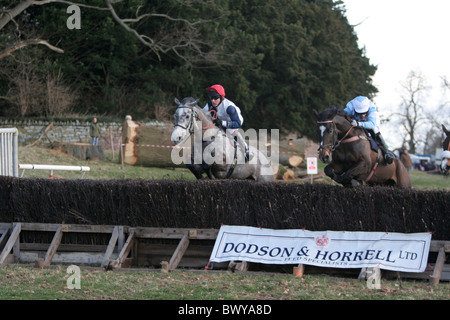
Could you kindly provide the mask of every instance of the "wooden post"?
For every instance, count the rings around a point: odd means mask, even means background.
[[[2,265],[11,251],[11,250],[16,243],[19,238],[19,237],[21,230],[21,223],[13,223],[13,230],[1,254],[0,255],[0,265]]]
[[[304,271],[304,266],[303,264],[299,264],[298,266],[293,268],[293,275],[296,277],[303,277]]]
[[[438,285],[440,280],[445,260],[445,248],[443,245],[439,250],[433,274],[430,276],[431,280],[430,278],[431,285],[435,286]]]

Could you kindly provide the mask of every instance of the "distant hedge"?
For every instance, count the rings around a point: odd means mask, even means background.
[[[304,228],[311,230],[380,231],[409,233],[432,231],[434,240],[450,240],[450,223],[449,218],[450,192],[397,189],[389,187],[365,187],[353,189],[321,184],[269,183],[256,183],[252,181],[202,181],[136,180],[60,180],[0,177],[0,222],[28,222],[121,225],[151,227],[195,228],[220,228],[220,224],[252,226],[279,229]]]

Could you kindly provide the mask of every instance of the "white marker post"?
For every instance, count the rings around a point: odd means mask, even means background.
[[[313,176],[314,174],[318,174],[317,158],[315,157],[308,157],[307,160],[307,174],[311,175],[311,183],[313,183]]]

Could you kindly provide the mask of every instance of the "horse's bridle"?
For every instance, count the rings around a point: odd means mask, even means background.
[[[187,127],[182,125],[178,123],[178,121],[175,123],[174,127],[179,127],[183,129],[189,131],[190,135],[194,132],[193,127],[194,122],[193,118],[195,117],[196,120],[200,120],[194,107],[194,106],[179,105],[178,109],[179,108],[182,108],[191,109],[193,116],[190,120],[189,124]],[[214,109],[209,111],[212,115],[212,119],[217,119],[217,113]],[[213,123],[202,128],[202,130],[206,130],[216,125]]]
[[[188,126],[187,127],[182,125],[178,123],[179,121],[176,122],[174,126],[175,127],[179,127],[183,129],[188,130],[191,134],[192,132],[193,120],[191,119]],[[193,106],[188,106],[182,105],[177,108],[179,109],[191,109],[194,114],[195,114],[195,111],[193,110]]]
[[[319,152],[323,151],[324,147],[326,147],[331,146],[330,152],[331,151],[332,152],[338,148],[341,143],[355,141],[360,138],[353,139],[353,138],[346,139],[346,138],[354,127],[352,124],[350,128],[346,133],[341,139],[338,139],[337,133],[336,126],[335,122],[332,120],[327,120],[323,121],[319,121],[316,123],[321,124],[325,124],[332,123],[333,127],[333,134],[332,143],[330,144],[321,144],[318,150]],[[322,140],[323,142],[323,137]]]

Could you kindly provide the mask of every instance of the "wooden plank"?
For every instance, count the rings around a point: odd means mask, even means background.
[[[13,247],[18,239],[21,231],[21,223],[14,223],[13,225],[13,229],[9,238],[0,256],[0,265],[2,265]]]
[[[61,252],[57,251],[52,260],[52,264],[81,264],[94,265],[98,266],[103,262],[104,252]],[[30,251],[26,252],[22,250],[20,254],[20,262],[28,262],[32,263],[37,261],[41,257],[46,253],[44,252]],[[116,258],[116,254],[113,254],[113,258]]]
[[[69,224],[64,224],[64,232],[87,233],[112,233],[115,227],[116,226],[110,225],[91,225]],[[56,232],[61,225],[62,224],[32,223],[22,223],[22,230],[27,231],[52,231]]]
[[[439,249],[439,251],[438,256],[436,262],[433,274],[430,277],[430,281],[431,285],[435,286],[438,285],[441,277],[444,264],[445,260],[445,248],[444,246]]]
[[[79,244],[60,244],[58,247],[58,252],[100,252],[104,255],[108,245],[101,245]],[[49,248],[49,244],[41,243],[20,243],[21,251],[45,251]]]
[[[134,230],[132,230],[129,235],[117,259],[112,262],[111,265],[112,268],[121,268],[123,262],[124,262],[128,255],[133,245],[135,234]]]
[[[446,247],[445,251],[448,252],[449,252],[448,250],[450,247],[450,241],[440,240],[432,240],[430,246],[430,252],[439,252],[440,248],[444,246],[445,247]]]
[[[124,228],[123,226],[119,226],[118,233],[119,231],[118,238],[118,251],[120,252],[122,249],[124,245],[125,237]]]
[[[136,233],[136,238],[161,239],[182,239],[187,232],[189,232],[196,235],[194,239],[205,240],[215,240],[218,234],[218,229],[194,229],[172,228],[163,228],[139,227],[137,228],[132,228]]]
[[[180,241],[176,249],[169,262],[169,270],[171,271],[176,269],[182,258],[189,244],[189,235],[187,232]]]
[[[101,267],[106,267],[104,266],[108,265],[111,255],[113,252],[116,245],[119,234],[119,228],[116,226],[113,231],[107,248],[102,262],[101,265]]]
[[[51,243],[45,256],[44,261],[44,266],[49,266],[53,257],[56,252],[58,247],[60,244],[62,238],[63,232],[62,230],[63,228],[62,224],[56,231]]]

